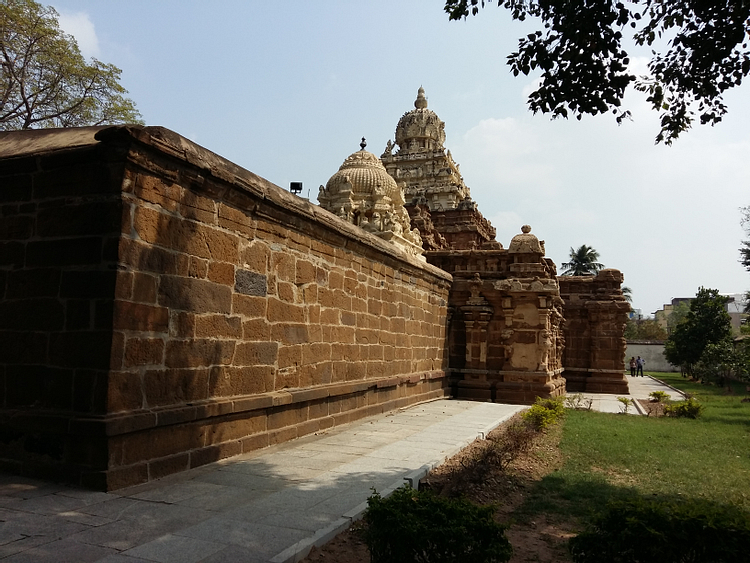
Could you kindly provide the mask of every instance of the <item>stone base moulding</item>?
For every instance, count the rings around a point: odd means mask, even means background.
[[[629,391],[628,381],[623,371],[619,370],[587,369],[566,369],[564,373],[568,393],[602,393],[628,395]]]

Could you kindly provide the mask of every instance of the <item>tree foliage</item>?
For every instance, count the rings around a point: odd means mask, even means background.
[[[628,303],[632,305],[632,289],[628,286],[622,286],[621,289],[623,296]]]
[[[647,101],[653,109],[660,112],[661,128],[655,142],[670,144],[697,119],[702,124],[717,124],[727,112],[722,95],[728,89],[740,85],[750,70],[750,51],[746,42],[750,32],[750,3],[745,0],[588,0],[584,3],[564,0],[498,0],[498,5],[510,11],[513,19],[538,18],[543,29],[519,39],[518,50],[506,57],[514,75],[529,74],[538,68],[541,73],[541,84],[529,97],[529,107],[534,112],[550,113],[553,118],[612,112],[619,123],[630,117],[630,112],[620,107],[626,88],[632,83],[647,96]],[[652,51],[648,76],[638,78],[629,70],[630,56],[623,46],[629,30],[635,45],[655,48],[661,39],[668,39],[665,52]],[[446,0],[445,10],[453,20],[475,15],[493,0]]]
[[[690,310],[690,301],[679,301],[673,308],[667,318],[667,329],[668,333],[672,333],[677,326],[685,319]]]
[[[662,341],[666,340],[667,336],[667,332],[656,320],[652,319],[639,320],[631,319],[626,325],[624,336],[627,340],[639,340]]]
[[[699,360],[695,366],[693,375],[705,382],[711,382],[723,387],[728,379],[734,379],[747,380],[750,373],[750,351],[747,346],[743,344],[736,346],[730,337],[717,342],[707,344]]]
[[[51,7],[43,6],[31,0],[3,0],[0,4],[0,63],[2,70],[0,77],[0,130],[111,124],[124,122],[140,123],[140,115],[132,101],[124,96],[127,92],[119,83],[121,69],[94,59],[88,64],[81,54],[74,38],[66,34],[59,28],[57,12]]]
[[[579,276],[592,274],[596,274],[605,267],[604,265],[598,262],[599,258],[599,253],[591,247],[582,244],[578,249],[570,248],[569,257],[570,261],[562,264],[563,270],[561,275],[566,276]]]
[[[731,337],[731,319],[726,310],[727,298],[718,294],[718,290],[701,287],[690,305],[690,309],[682,322],[677,325],[669,336],[665,344],[665,357],[671,364],[681,367],[686,374],[693,375],[693,368],[700,359],[704,351],[709,344],[716,344]]]
[[[740,253],[740,263],[750,272],[750,240],[745,240],[741,242]],[[742,215],[741,224],[744,229],[747,236],[750,237],[750,206],[741,208]]]

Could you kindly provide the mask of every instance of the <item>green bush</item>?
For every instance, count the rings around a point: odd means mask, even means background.
[[[669,404],[665,406],[665,415],[670,417],[681,418],[690,418],[695,419],[702,415],[704,408],[694,397],[690,397],[686,400]]]
[[[648,394],[653,402],[661,403],[667,401],[670,397],[668,393],[660,390],[661,391],[654,391]]]
[[[376,491],[368,500],[366,542],[370,551],[372,563],[506,563],[512,555],[512,548],[505,535],[506,527],[494,521],[494,507],[480,507],[466,500],[441,498],[428,491],[418,491],[406,486],[396,490],[389,498],[382,498]]]
[[[564,397],[550,398],[544,399],[537,397],[535,404],[525,411],[522,416],[523,420],[531,425],[538,430],[543,430],[557,422],[565,414],[564,401]]]
[[[621,408],[621,413],[626,414],[628,413],[630,406],[631,406],[635,405],[634,400],[626,397],[617,397],[618,402],[619,401],[621,405],[620,410]]]
[[[675,502],[637,499],[610,503],[605,512],[595,518],[588,530],[571,539],[569,547],[575,563],[737,563],[750,561],[750,514],[732,506],[720,505],[699,500],[690,500]]]
[[[577,410],[591,410],[593,402],[592,398],[586,398],[581,392],[576,394],[565,396],[564,403],[567,408]]]

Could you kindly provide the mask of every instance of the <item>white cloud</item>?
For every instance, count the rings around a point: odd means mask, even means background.
[[[524,222],[532,225],[534,233],[546,240],[547,255],[559,264],[567,259],[568,249],[587,243],[598,250],[605,265],[623,270],[638,306],[650,313],[673,296],[692,296],[699,284],[730,292],[747,282],[736,256],[741,235],[738,207],[747,204],[747,179],[750,175],[750,141],[745,138],[726,139],[719,128],[696,128],[671,147],[653,145],[653,137],[658,128],[658,116],[648,110],[644,101],[633,97],[631,105],[635,119],[618,127],[611,116],[587,117],[580,121],[527,116],[482,119],[459,138],[453,151],[480,210],[497,229],[497,239],[506,246]]]
[[[59,25],[64,32],[71,35],[76,39],[79,49],[85,58],[100,57],[100,51],[99,42],[94,25],[87,13],[83,12],[72,13],[60,12],[59,21]]]

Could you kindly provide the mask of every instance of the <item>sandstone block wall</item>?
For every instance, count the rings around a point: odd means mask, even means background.
[[[556,397],[565,393],[565,382],[562,377],[561,355],[563,343],[561,338],[562,304],[553,271],[539,253],[511,251],[500,248],[492,250],[446,250],[426,252],[429,262],[451,272],[454,277],[449,299],[449,369],[454,396],[459,398],[506,403],[531,404],[539,397]]]
[[[623,278],[622,272],[614,269],[604,269],[595,276],[558,276],[560,294],[564,303],[564,329],[565,347],[563,353],[563,364],[567,390],[571,392],[628,393],[628,385],[623,372],[626,344],[623,334],[630,307],[624,297],[620,288]]]
[[[162,128],[115,127],[10,133],[0,136],[0,342],[0,440],[6,469],[67,479],[102,489],[112,489],[152,479],[426,399],[445,395],[445,327],[450,275],[399,252],[396,248]]]

